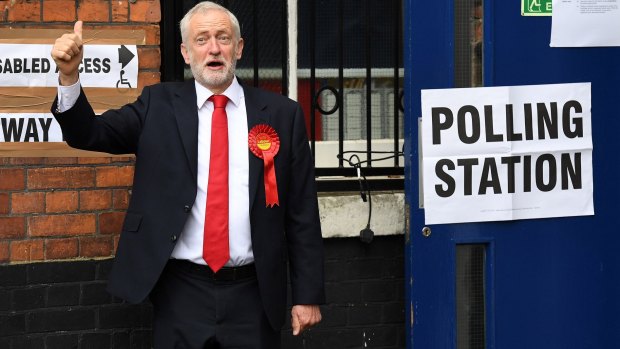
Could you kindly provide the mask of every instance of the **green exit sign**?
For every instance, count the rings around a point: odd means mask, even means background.
[[[552,0],[521,0],[521,16],[552,16]]]

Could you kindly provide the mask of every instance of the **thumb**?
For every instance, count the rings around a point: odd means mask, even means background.
[[[74,26],[74,32],[81,40],[82,38],[82,32],[83,22],[81,21],[77,21]]]
[[[300,325],[298,315],[295,313],[293,313],[292,316],[292,325],[293,335],[297,336],[300,332]]]

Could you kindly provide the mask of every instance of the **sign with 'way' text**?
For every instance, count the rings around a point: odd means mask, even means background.
[[[62,132],[59,125],[56,121],[51,113],[0,113],[0,142],[63,142]]]
[[[79,68],[81,86],[86,87],[129,88],[137,88],[138,65],[137,50],[136,45],[84,45],[84,56]],[[58,83],[58,73],[56,65],[50,54],[53,45],[35,44],[0,44],[0,87],[56,87]]]
[[[426,224],[492,221],[589,215],[594,215],[593,197],[591,118],[591,83],[478,88],[422,90],[422,135],[423,189]]]

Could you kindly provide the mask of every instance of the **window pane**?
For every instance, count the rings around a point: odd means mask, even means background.
[[[475,87],[482,86],[483,80],[482,60],[483,56],[483,11],[482,0],[455,0],[455,87]]]
[[[486,330],[485,321],[485,259],[486,245],[482,244],[459,244],[456,248],[456,305],[457,349],[483,349],[486,347],[485,340],[485,334]]]
[[[339,167],[337,155],[342,151],[361,151],[358,155],[362,161],[367,159],[369,148],[373,151],[394,152],[395,147],[400,150],[403,137],[403,118],[400,95],[404,72],[402,68],[402,2],[398,0],[379,1],[375,0],[307,0],[299,2],[299,52],[298,97],[308,118],[308,127],[314,131],[308,136],[315,141],[317,167]],[[372,162],[373,167],[394,166],[395,161],[391,159],[383,162]],[[372,153],[371,159],[391,156],[387,154]]]

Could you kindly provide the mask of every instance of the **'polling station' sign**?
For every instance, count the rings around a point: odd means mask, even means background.
[[[84,45],[84,56],[79,68],[81,85],[84,87],[125,88],[137,88],[138,65],[137,50],[136,45]],[[58,83],[58,73],[56,65],[50,55],[52,45],[38,44],[0,44],[0,87],[56,87]]]
[[[426,224],[492,221],[589,215],[594,215],[593,196],[591,118],[591,83],[570,84],[476,88],[423,90],[421,95],[422,109],[422,154],[424,207]]]

